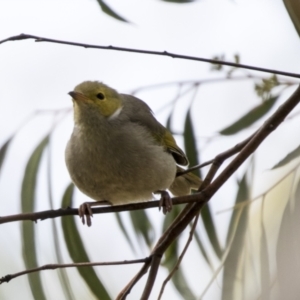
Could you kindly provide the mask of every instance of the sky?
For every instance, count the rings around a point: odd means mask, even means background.
[[[118,22],[101,12],[96,0],[33,1],[0,1],[0,40],[23,33],[44,37],[84,43],[171,52],[207,58],[224,55],[226,60],[233,60],[234,54],[240,54],[241,63],[296,73],[300,68],[299,51],[299,39],[281,0],[226,1],[197,1],[188,4],[178,5],[156,0],[144,0],[108,1],[109,5],[131,23]],[[164,124],[172,108],[169,104],[178,93],[178,85],[168,85],[161,88],[146,88],[161,83],[202,80],[223,77],[218,73],[212,73],[208,64],[159,56],[137,54],[114,51],[90,49],[27,40],[0,44],[0,145],[17,132],[0,175],[0,201],[1,216],[20,213],[20,188],[24,167],[35,146],[56,123],[51,145],[53,192],[55,207],[59,207],[63,191],[70,180],[64,162],[64,149],[72,130],[71,100],[67,93],[84,80],[100,80],[123,93],[131,93],[138,88],[143,88],[136,95],[146,101],[153,110],[158,120]],[[207,160],[241,140],[245,135],[238,135],[225,141],[221,139],[212,144],[206,144],[210,137],[253,107],[258,101],[253,92],[253,82],[241,81],[226,83],[201,85],[193,104],[192,114],[195,121],[202,161]],[[113,217],[98,215],[92,228],[80,227],[92,260],[100,261],[129,259],[134,257]],[[284,124],[261,148],[262,155],[257,157],[258,164],[256,193],[261,192],[265,184],[264,178],[268,181],[272,176],[266,171],[284,155],[286,149],[296,147],[297,141],[284,134]],[[1,251],[1,276],[23,270],[24,266],[22,261],[19,223],[1,225],[0,239],[10,241]],[[121,289],[134,274],[136,267],[122,267],[118,269],[119,279],[115,280],[115,268],[108,268],[98,272],[112,294]],[[51,230],[49,221],[39,222],[38,232],[40,253],[39,264],[52,263],[54,259],[52,242],[44,237]],[[32,299],[25,275],[0,287],[0,299],[13,299],[21,288],[25,299]],[[235,182],[242,170],[213,199],[212,206],[215,213],[229,207],[232,203]],[[174,132],[182,133],[185,114],[193,96],[188,93],[175,107],[172,125]],[[195,256],[196,248],[191,247],[189,256],[195,259],[203,268],[204,281],[191,281],[192,287],[197,294],[205,287],[209,279],[209,269]],[[49,209],[49,203],[45,198],[46,178],[40,175],[36,210]],[[229,216],[216,214],[215,216],[223,241]],[[79,299],[88,292],[74,271],[71,278],[78,289],[76,295]],[[43,280],[58,284],[58,280],[54,273],[45,271],[42,275]],[[205,299],[219,296],[221,280],[208,293]],[[170,285],[166,291],[166,298],[181,299]],[[159,219],[155,225],[158,229],[163,218],[151,210],[150,215],[153,220]],[[87,197],[76,191],[76,205],[86,201]],[[137,297],[144,285],[140,284],[132,292],[131,297]],[[58,299],[63,293],[58,288],[49,299]],[[187,269],[192,274],[193,260],[187,260]],[[263,155],[273,144],[276,150],[269,155]],[[146,247],[141,248],[138,256],[147,255]],[[179,133],[176,138],[180,146],[184,146]],[[161,272],[157,281],[164,279],[167,273]],[[292,87],[285,92],[286,96],[292,93]],[[155,287],[153,295],[157,295],[159,287]],[[64,252],[66,263],[71,260]],[[53,110],[60,112],[53,118]],[[118,239],[111,239],[112,231]],[[278,138],[284,146],[278,147]],[[45,158],[41,170],[46,168]],[[296,120],[292,120],[295,126],[299,125]],[[242,134],[251,134],[251,129]]]

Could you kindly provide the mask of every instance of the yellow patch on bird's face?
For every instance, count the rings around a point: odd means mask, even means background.
[[[122,108],[122,99],[116,90],[111,88],[106,85],[96,81],[86,81],[75,87],[74,92],[70,92],[70,94],[75,101],[75,118],[76,116],[76,110],[80,111],[81,107],[88,106],[93,109],[97,110],[102,115],[108,118],[113,117],[118,115]]]

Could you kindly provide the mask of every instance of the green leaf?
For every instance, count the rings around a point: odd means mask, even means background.
[[[219,259],[220,257],[221,259],[223,251],[221,247],[219,241],[214,223],[212,216],[211,211],[209,204],[207,204],[202,208],[201,213],[201,215],[206,231],[207,234],[215,252]]]
[[[182,4],[194,2],[196,0],[163,0],[161,1],[167,2],[171,2],[179,4]]]
[[[180,265],[179,268],[172,277],[172,281],[175,287],[181,295],[182,295],[183,299],[196,299],[191,290],[183,274]],[[171,272],[175,265],[178,259],[178,238],[169,246],[164,255],[165,259],[162,264],[164,266]],[[162,231],[163,232],[168,228],[177,216],[186,205],[175,205],[172,209],[165,217],[164,219]]]
[[[172,277],[172,281],[174,285],[178,292],[182,295],[183,299],[187,299],[191,300],[196,299],[196,298],[189,286],[185,276],[184,275],[180,266],[179,267],[173,275]],[[178,260],[178,243],[176,239],[170,246],[165,253],[165,259],[163,263],[163,265],[167,268],[169,272],[171,272],[175,266]]]
[[[199,164],[197,147],[195,135],[191,117],[191,109],[189,109],[186,117],[184,129],[184,142],[187,156],[190,162],[191,166]],[[219,241],[214,223],[211,212],[209,204],[206,204],[201,211],[201,215],[207,234],[215,252],[220,259],[222,255],[222,250]],[[200,173],[198,169],[195,173],[199,176]]]
[[[280,226],[276,252],[277,268],[277,278],[279,286],[279,295],[278,299],[297,299],[300,294],[299,276],[300,272],[300,207],[300,180],[299,182],[294,197],[288,202],[284,212]]]
[[[75,221],[74,216],[66,216],[61,219],[62,223],[63,232],[68,251],[70,256],[75,263],[82,262],[90,262],[89,258],[85,249],[84,245],[77,228]],[[111,298],[92,267],[78,267],[77,270],[98,300],[110,300]],[[75,186],[71,183],[67,188],[63,196],[62,203],[62,207],[72,207],[72,202],[74,187]]]
[[[183,135],[186,154],[189,160],[191,166],[197,165],[199,163],[198,158],[197,142],[194,131],[191,115],[191,108],[190,108],[187,113],[184,126],[184,133]],[[196,175],[200,177],[200,172],[198,168],[195,172]]]
[[[260,254],[260,260],[261,270],[260,275],[262,292],[261,293],[261,299],[267,300],[271,299],[270,293],[271,283],[270,272],[269,255],[267,242],[267,238],[264,226],[262,225],[261,243]]]
[[[235,54],[234,56],[234,60],[236,64],[240,64],[240,55],[239,54]]]
[[[300,3],[299,1],[291,0],[283,0],[284,4],[289,15],[298,34],[300,37]]]
[[[185,205],[183,204],[181,205],[177,205],[173,206],[172,210],[168,213],[165,216],[163,222],[162,233],[166,231],[166,230],[171,224],[184,207]]]
[[[201,252],[203,257],[207,263],[211,270],[212,271],[214,271],[214,268],[212,263],[209,257],[208,253],[205,248],[201,238],[196,229],[194,232],[194,236],[196,243],[198,246]]]
[[[97,1],[101,8],[103,12],[110,16],[111,17],[112,17],[120,21],[128,23],[129,22],[114,11],[102,0],[97,0]]]
[[[149,248],[150,246],[151,248],[154,238],[154,230],[149,218],[148,217],[147,213],[143,210],[138,210],[140,211],[130,211],[130,215],[132,224],[135,231],[138,236],[142,236]]]
[[[173,110],[172,110],[169,115],[167,119],[166,126],[167,129],[171,132],[172,132],[171,127],[171,123],[173,114]]]
[[[274,166],[271,168],[274,169],[281,167],[285,165],[294,159],[299,157],[300,155],[300,144],[299,146],[288,154],[280,161]]]
[[[272,89],[277,86],[281,84],[280,83],[278,80],[277,76],[274,74],[269,77],[270,78],[265,78],[260,81],[260,83],[256,83],[254,87],[256,94],[263,99],[263,101],[267,100],[270,97]]]
[[[224,65],[215,63],[210,65],[211,71],[220,71],[224,69]],[[212,57],[212,60],[219,61],[225,61],[225,57],[223,54],[219,56],[216,56]]]
[[[66,300],[71,300],[75,298],[66,269],[60,267],[57,271],[64,294]],[[52,235],[54,247],[55,256],[56,256],[57,263],[62,264],[63,262],[62,252],[61,247],[59,236],[59,231],[57,225],[57,220],[55,219],[51,219],[50,222],[51,222],[52,230]],[[52,165],[53,165],[52,161],[51,144],[51,140],[49,141],[48,160],[48,168],[47,172],[48,185],[48,193],[49,205],[51,209],[55,209],[53,201],[52,184],[51,176],[52,174]]]
[[[43,152],[48,144],[49,140],[49,135],[47,135],[40,143],[33,152],[29,159],[25,169],[25,171],[22,183],[21,196],[21,207],[23,213],[29,212],[33,212],[34,210],[37,175],[41,159]],[[29,221],[22,222],[22,234],[23,256],[24,261],[27,269],[34,268],[38,267],[37,261],[37,257],[35,239],[35,232],[34,223]],[[36,273],[28,274],[29,283],[34,299],[46,299],[42,285],[40,274],[39,272]]]
[[[241,207],[236,207],[233,212],[231,218],[227,236],[227,247],[229,247],[229,243],[232,239],[231,247],[228,254],[227,258],[224,264],[223,283],[222,300],[229,300],[234,299],[234,289],[235,281],[237,278],[236,274],[241,260],[242,259],[241,254],[243,246],[244,246],[245,234],[247,227],[248,220],[249,204]],[[246,173],[239,184],[238,192],[235,203],[236,205],[240,203],[249,199],[249,188],[247,184],[246,177]],[[239,211],[242,210],[242,213]]]
[[[117,222],[121,230],[124,235],[124,236],[129,244],[133,252],[135,252],[135,249],[130,238],[125,226],[122,219],[121,214],[117,212],[116,214],[115,212],[115,216],[117,220]]]
[[[12,139],[13,138],[9,138],[2,146],[0,149],[0,173],[1,171],[2,165],[4,161],[9,145]]]
[[[248,112],[248,113],[243,116],[238,120],[229,126],[219,132],[220,134],[225,135],[232,135],[248,127],[253,124],[262,117],[269,112],[276,102],[278,98],[278,96],[273,96],[268,99]]]

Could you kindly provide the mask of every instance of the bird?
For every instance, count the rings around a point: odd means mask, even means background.
[[[65,159],[67,168],[73,182],[78,189],[97,202],[85,202],[79,206],[79,215],[83,223],[91,227],[92,206],[107,204],[116,205],[154,200],[154,193],[161,193],[160,205],[164,207],[162,212],[166,213],[172,209],[172,201],[167,189],[175,196],[188,195],[192,189],[198,189],[202,181],[199,177],[191,173],[187,173],[181,176],[175,174],[184,170],[182,166],[187,166],[189,162],[187,157],[177,144],[171,132],[156,120],[150,107],[143,101],[131,95],[119,93],[114,89],[99,81],[85,81],[75,87],[69,94],[73,98],[74,128],[65,150]]]

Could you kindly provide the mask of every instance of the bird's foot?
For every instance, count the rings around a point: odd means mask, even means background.
[[[159,202],[159,209],[160,211],[162,207],[162,210],[165,215],[166,213],[171,211],[172,209],[172,200],[168,192],[166,191],[158,191],[154,193],[158,193],[161,194],[161,198]]]
[[[103,201],[86,202],[80,205],[78,209],[78,213],[80,218],[81,218],[83,224],[87,223],[85,224],[90,227],[92,225],[91,218],[93,215],[91,207],[93,206],[97,206],[108,205],[111,203],[105,200],[101,200]]]

